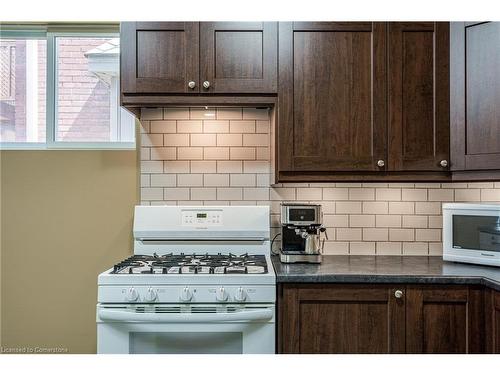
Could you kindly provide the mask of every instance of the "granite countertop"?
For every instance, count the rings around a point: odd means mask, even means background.
[[[278,283],[400,283],[459,284],[484,285],[500,291],[500,267],[482,266],[443,261],[441,257],[413,256],[358,256],[324,255],[322,264],[285,264],[281,263],[278,256],[272,256],[272,262],[275,270]]]

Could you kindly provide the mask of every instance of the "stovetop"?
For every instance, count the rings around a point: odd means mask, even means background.
[[[155,253],[154,255],[134,255],[115,265],[111,274],[142,274],[149,275],[153,274],[174,275],[178,274],[201,275],[219,275],[230,274],[234,275],[243,274],[267,274],[268,270],[265,256],[248,254],[236,255],[230,253],[206,254],[183,254],[185,253],[175,254],[171,253],[167,254],[159,255]]]

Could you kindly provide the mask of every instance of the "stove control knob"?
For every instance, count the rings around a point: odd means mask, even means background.
[[[216,300],[221,302],[226,301],[227,301],[228,297],[228,293],[226,291],[224,287],[220,287],[216,292]]]
[[[157,295],[156,291],[152,288],[149,288],[147,291],[145,296],[144,297],[145,302],[153,302],[157,299]]]
[[[242,287],[239,287],[234,297],[235,300],[239,302],[243,302],[245,301],[247,297],[246,293]]]
[[[137,291],[133,288],[129,288],[126,293],[125,298],[128,302],[136,302],[139,297],[139,295]]]
[[[181,291],[180,296],[181,297],[179,297],[182,302],[187,302],[191,301],[192,297],[192,293],[189,288],[190,287],[184,287]]]

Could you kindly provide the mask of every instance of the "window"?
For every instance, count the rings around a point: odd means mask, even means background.
[[[46,54],[47,48],[45,40],[32,38],[20,39],[7,39],[1,38],[0,44],[0,143],[44,143],[45,139],[46,119],[45,120],[46,98],[45,90],[46,86]]]
[[[1,82],[0,87],[0,148],[135,148],[135,118],[119,106],[119,38],[117,32],[68,31],[67,25],[64,32],[47,30],[37,32],[36,37],[24,30],[2,31],[0,41]]]

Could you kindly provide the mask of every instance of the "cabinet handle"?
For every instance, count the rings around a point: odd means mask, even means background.
[[[210,82],[208,81],[204,81],[203,83],[203,87],[206,89],[208,89],[210,86]]]
[[[380,167],[384,167],[385,165],[385,161],[381,159],[377,161],[377,166]]]
[[[440,162],[440,166],[444,168],[448,166],[448,161],[446,160],[441,160]]]
[[[195,81],[191,81],[188,83],[188,87],[191,89],[193,89],[197,86],[196,85]]]
[[[403,291],[399,290],[397,290],[394,292],[394,296],[399,299],[402,298],[403,294]]]

